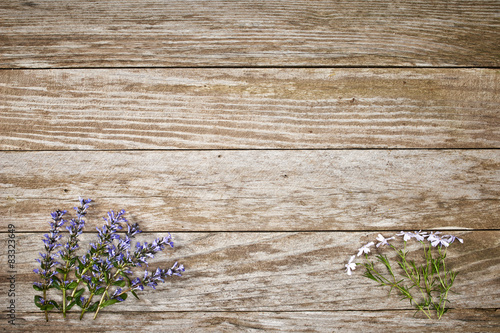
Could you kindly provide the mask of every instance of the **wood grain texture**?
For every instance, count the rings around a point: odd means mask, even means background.
[[[110,312],[124,313],[141,311],[145,313],[168,311],[339,311],[376,311],[381,310],[412,309],[408,301],[401,302],[398,295],[387,296],[388,290],[378,287],[370,280],[362,276],[363,269],[359,266],[351,277],[346,274],[344,265],[358,248],[370,241],[374,241],[377,233],[343,232],[276,232],[200,233],[186,232],[173,234],[175,245],[173,249],[167,249],[150,262],[150,271],[160,267],[169,267],[176,261],[185,265],[186,271],[182,277],[175,277],[158,286],[156,292],[149,287],[140,293],[140,301],[132,297],[125,303],[103,309],[103,316]],[[452,243],[447,251],[447,267],[460,272],[454,283],[455,293],[448,295],[453,309],[497,308],[500,297],[500,275],[500,231],[453,232],[464,240],[464,244]],[[37,311],[32,299],[37,292],[30,287],[37,277],[32,271],[36,266],[37,253],[43,250],[42,233],[16,233],[16,310],[21,313]],[[410,241],[407,248],[418,261],[422,247],[418,242]],[[143,233],[136,240],[149,242],[165,233]],[[96,239],[95,233],[82,236],[81,244],[84,250]],[[7,271],[0,273],[0,288],[5,291],[10,284]],[[0,249],[1,267],[6,267],[6,246]],[[0,304],[7,304],[7,291],[0,294]],[[393,254],[384,247],[378,250],[392,258]],[[0,234],[1,244],[7,243],[7,234]],[[134,270],[138,275],[143,274],[143,269]],[[54,299],[58,300],[58,293],[52,292]],[[402,245],[401,239],[393,244]],[[387,237],[392,233],[384,232]]]
[[[83,324],[86,332],[123,332],[125,328],[134,332],[141,332],[162,331],[166,329],[187,332],[260,332],[361,332],[368,328],[373,332],[393,332],[426,331],[432,326],[432,332],[498,332],[500,317],[499,312],[494,310],[480,310],[458,309],[449,311],[443,319],[431,322],[425,319],[412,317],[413,311],[348,311],[266,312],[165,312],[108,313],[94,321],[86,320],[82,322],[74,317],[69,317],[64,321],[53,315],[48,323],[42,320],[39,313],[22,313],[16,321],[18,326],[7,326],[4,322],[0,322],[0,330],[12,332],[43,332],[52,331],[73,333],[80,331]]]
[[[79,149],[150,149],[321,148],[373,148],[390,147],[419,148],[483,148],[500,147],[500,74],[498,70],[470,69],[215,69],[123,70],[56,70],[0,71],[0,149],[8,150]]]
[[[122,70],[52,70],[0,71],[0,150],[147,149],[330,148],[485,148],[500,147],[500,71],[484,69],[208,69]]]
[[[290,151],[249,151],[134,151],[130,152],[94,151],[68,152],[2,152],[0,176],[0,224],[16,223],[19,230],[32,231],[43,229],[50,210],[72,208],[79,195],[97,200],[93,217],[94,222],[109,209],[125,209],[135,221],[144,223],[143,228],[150,231],[252,231],[335,230],[385,230],[445,228],[498,229],[499,224],[500,162],[500,150],[422,150]]]
[[[391,1],[385,0],[363,1],[303,1],[299,0],[251,1],[174,1],[150,0],[141,2],[116,0],[98,1],[62,0],[38,1],[8,0],[0,4],[0,67],[8,68],[159,66],[496,66],[500,64],[498,1],[461,0],[451,1]]]

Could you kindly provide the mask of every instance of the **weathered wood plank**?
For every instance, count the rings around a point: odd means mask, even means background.
[[[368,150],[254,151],[134,151],[2,152],[0,175],[0,225],[15,222],[19,230],[43,230],[50,210],[71,208],[76,205],[78,194],[96,200],[91,219],[94,224],[109,209],[125,209],[133,221],[142,222],[147,231],[252,231],[335,230],[383,230],[448,228],[497,229],[499,224],[500,170],[500,150]]]
[[[42,319],[40,313],[21,313],[16,320],[16,327],[9,326],[5,321],[0,323],[0,329],[7,330],[11,332],[72,332],[79,331],[85,324],[85,332],[113,332],[122,333],[125,329],[134,332],[174,331],[189,332],[254,332],[258,331],[275,332],[359,332],[368,331],[372,332],[400,332],[405,333],[413,330],[426,331],[432,325],[432,332],[498,332],[500,318],[499,311],[491,310],[480,310],[459,309],[451,310],[439,321],[431,321],[424,319],[412,317],[413,312],[407,311],[381,311],[373,312],[367,311],[273,312],[167,312],[107,313],[95,321],[87,320],[83,322],[75,318],[60,319],[55,316],[47,323]]]
[[[97,2],[74,0],[31,1],[9,0],[0,4],[0,66],[4,68],[155,66],[405,66],[496,66],[500,64],[498,39],[499,35],[498,12],[500,8],[498,1],[433,1],[427,0],[395,2],[386,0],[362,1],[304,1],[300,0],[232,1],[163,1],[159,0],[137,1],[110,0]]]
[[[103,313],[137,311],[148,313],[158,311],[321,311],[356,310],[370,311],[381,310],[412,309],[408,301],[402,302],[397,294],[387,297],[388,290],[376,287],[375,283],[362,276],[363,270],[360,266],[351,276],[346,275],[344,265],[359,247],[375,239],[377,232],[367,233],[354,232],[242,233],[185,233],[173,233],[175,248],[167,249],[150,262],[150,270],[159,267],[169,267],[176,261],[185,265],[186,271],[182,277],[175,277],[158,286],[156,292],[149,287],[140,293],[140,301],[132,297],[124,303],[103,309]],[[499,282],[500,260],[500,231],[452,232],[465,240],[463,245],[457,242],[450,246],[447,252],[447,267],[460,272],[454,283],[455,293],[448,295],[454,309],[498,308],[500,296]],[[32,299],[37,292],[30,287],[37,277],[32,271],[38,265],[35,261],[38,252],[43,250],[42,233],[16,233],[16,308],[20,313],[37,311]],[[7,235],[3,232],[0,236],[0,264],[6,268]],[[7,271],[0,272],[0,289],[6,291],[10,285]],[[410,241],[407,248],[418,257],[422,247],[418,242]],[[83,250],[87,249],[90,242],[97,240],[95,235],[86,234],[81,241]],[[150,241],[165,234],[140,234],[139,241]],[[8,304],[7,292],[1,292],[0,304]],[[381,252],[390,256],[391,252],[384,247]],[[144,267],[136,272],[142,275]],[[53,295],[56,300],[58,293],[54,291]],[[392,234],[384,231],[385,236]]]
[[[0,150],[86,149],[162,149],[305,148],[369,148],[392,147],[417,148],[475,148],[500,147],[500,74],[498,70],[472,69],[238,69],[122,70],[58,70],[0,71]]]

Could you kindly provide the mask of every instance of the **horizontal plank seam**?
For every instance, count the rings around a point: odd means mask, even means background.
[[[376,232],[387,232],[414,231],[414,229],[380,229],[348,230],[318,230],[312,229],[310,230],[235,230],[230,230],[226,231],[222,230],[213,231],[195,230],[183,230],[175,231],[165,230],[147,231],[143,231],[142,234],[152,234],[166,232],[171,232],[175,234],[184,233],[209,233],[213,234],[220,233],[353,233]],[[479,229],[457,228],[450,229],[442,228],[424,229],[422,230],[427,230],[447,232],[465,231],[474,232],[483,232],[500,231],[500,229]],[[47,231],[16,231],[16,234],[43,234]],[[84,234],[94,234],[96,231],[83,231]],[[0,235],[10,233],[5,231],[0,231]],[[124,234],[124,232],[116,232],[119,234]],[[63,232],[63,234],[67,234],[67,232]]]
[[[403,312],[414,311],[415,309],[410,308],[406,309],[385,309],[363,310],[348,310],[350,309],[342,310],[282,310],[245,310],[241,311],[235,310],[196,310],[190,311],[186,310],[158,311],[153,311],[149,310],[150,312],[159,313],[313,313],[320,312],[325,313],[348,312],[364,312],[362,313],[371,312],[377,313],[382,312]],[[488,311],[499,311],[500,308],[455,308],[449,307],[449,310],[465,310]],[[125,314],[145,314],[140,311],[127,311],[118,313]],[[40,311],[19,311],[20,313],[29,314],[40,314]],[[69,311],[68,314],[75,313],[80,313],[76,312]],[[117,313],[115,312],[107,312],[110,313]]]
[[[11,67],[0,67],[0,70],[67,70],[71,69],[94,70],[129,69],[303,69],[371,69],[369,68],[378,69],[500,69],[500,66],[451,66],[420,66],[388,65],[369,65],[365,66],[355,65],[316,65],[312,66],[302,65],[286,65],[280,66],[272,65],[266,66],[261,66],[127,66],[105,67],[96,66],[96,67],[89,66],[83,67]]]
[[[357,147],[349,148],[344,148],[167,148],[139,149],[135,148],[127,149],[45,149],[41,150],[31,149],[22,149],[24,150],[15,149],[9,150],[1,149],[0,153],[5,152],[17,152],[21,153],[38,152],[146,152],[163,151],[167,152],[194,151],[198,151],[202,152],[207,151],[286,151],[386,151],[390,150],[405,151],[416,151],[420,150],[425,151],[445,151],[462,150],[466,151],[479,150],[500,150],[500,147],[487,147],[477,148],[465,147],[445,148],[433,147],[435,148],[424,147],[420,148],[416,147],[399,147],[369,148]]]

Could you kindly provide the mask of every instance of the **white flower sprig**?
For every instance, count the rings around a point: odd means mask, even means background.
[[[345,265],[347,274],[350,275],[352,274],[352,270],[355,270],[356,268],[356,263],[353,263],[353,259],[354,260],[356,256],[354,254],[350,259],[348,263],[348,264]]]
[[[359,249],[358,248],[358,252],[357,256],[359,256],[363,254],[364,252],[364,254],[368,254],[370,251],[369,247],[374,245],[374,242],[371,242],[363,246]]]
[[[401,270],[402,279],[397,274],[393,268],[387,256],[380,254],[376,256],[378,262],[386,268],[387,273],[380,272],[373,262],[369,260],[368,255],[371,251],[370,247],[376,244],[371,241],[358,249],[357,257],[364,254],[367,262],[363,264],[366,270],[363,276],[375,281],[382,286],[389,286],[391,291],[395,289],[416,308],[417,312],[422,311],[430,320],[434,310],[439,320],[447,310],[446,305],[448,294],[458,273],[447,269],[445,262],[447,248],[457,239],[461,244],[464,240],[453,235],[441,235],[440,231],[428,233],[420,230],[415,232],[402,231],[386,239],[382,234],[378,234],[376,248],[386,246],[397,252],[397,263]],[[412,238],[423,244],[425,263],[419,265],[407,257],[406,243]],[[361,263],[353,263],[357,255],[352,255],[345,266],[347,275],[352,275],[352,271]],[[404,249],[397,249],[390,241],[396,239],[396,236],[403,237]],[[418,291],[420,299],[414,294]]]

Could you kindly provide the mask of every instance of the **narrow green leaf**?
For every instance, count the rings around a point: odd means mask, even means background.
[[[65,273],[66,275],[66,271],[65,270],[60,268],[56,268],[56,271],[59,272],[59,273],[64,275]]]
[[[131,292],[136,299],[140,299],[139,298],[135,291],[133,290],[131,290]]]

